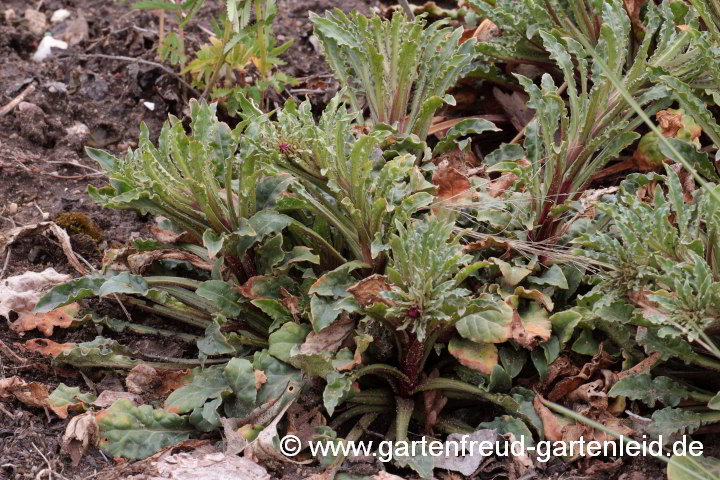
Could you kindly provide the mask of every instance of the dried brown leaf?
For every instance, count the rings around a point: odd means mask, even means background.
[[[379,274],[373,274],[348,288],[347,291],[353,295],[360,306],[367,307],[377,303],[381,303],[390,306],[391,302],[381,296],[381,292],[390,291],[390,285],[386,283],[386,277]]]
[[[30,331],[36,329],[46,336],[52,336],[55,327],[62,328],[69,328],[80,311],[80,307],[76,302],[68,305],[57,308],[49,312],[37,314],[26,312],[20,314],[18,318],[10,326],[11,330],[18,332]]]

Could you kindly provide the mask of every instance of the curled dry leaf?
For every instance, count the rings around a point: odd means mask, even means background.
[[[347,291],[353,295],[358,304],[363,307],[367,307],[377,303],[381,303],[390,306],[391,302],[380,294],[385,291],[389,291],[391,286],[386,283],[386,277],[379,274],[373,274],[348,288]]]
[[[211,453],[200,451],[178,453],[168,456],[163,456],[151,464],[160,476],[153,476],[148,480],[185,480],[189,479],[200,480],[270,480],[270,476],[264,468],[248,459],[231,454],[217,452]]]
[[[126,381],[126,386],[129,392],[136,394],[149,394],[160,397],[183,386],[189,382],[190,370],[159,370],[145,363],[141,363],[133,367],[128,374]]]
[[[548,396],[549,401],[557,401],[565,397],[571,392],[575,390],[582,385],[588,383],[596,372],[606,368],[614,363],[613,358],[603,350],[601,345],[600,350],[591,361],[585,364],[577,375],[560,380],[555,386]]]
[[[58,406],[52,404],[49,400],[49,391],[46,385],[36,382],[29,383],[17,376],[0,379],[0,399],[5,398],[13,397],[22,403],[29,406],[49,409],[54,412],[57,416],[63,419],[67,418],[68,414],[68,405]]]
[[[38,353],[43,355],[55,357],[63,353],[69,353],[78,344],[72,343],[65,343],[61,344],[47,339],[39,338],[29,340],[23,344],[14,344],[17,346],[29,352]]]
[[[62,451],[70,456],[74,466],[78,465],[83,456],[91,445],[95,445],[97,440],[98,426],[93,412],[89,412],[75,416],[69,421],[62,439]]]
[[[156,260],[169,259],[188,262],[198,268],[209,271],[212,271],[212,265],[199,257],[188,252],[177,250],[164,249],[162,250],[155,250],[131,254],[127,256],[127,263],[131,272],[135,274],[143,274]]]
[[[494,198],[498,197],[504,194],[519,178],[513,173],[508,172],[503,174],[499,177],[489,183],[488,188],[488,195]]]
[[[308,355],[328,353],[333,353],[337,351],[343,342],[351,333],[355,325],[354,321],[349,316],[345,315],[337,321],[319,332],[312,331],[306,336],[305,340],[293,354],[296,355]]]
[[[423,402],[425,414],[425,431],[430,434],[437,421],[439,414],[447,403],[448,399],[443,395],[441,390],[431,390],[427,391],[423,391]],[[439,375],[439,369],[435,369],[430,373],[429,378],[437,378]]]
[[[139,395],[129,392],[105,390],[106,391],[101,392],[97,399],[92,402],[92,405],[99,408],[106,408],[111,406],[116,401],[120,399],[126,399],[138,405],[142,404],[142,399]]]
[[[463,204],[472,201],[472,194],[470,182],[467,176],[451,164],[449,160],[445,159],[438,163],[437,167],[433,173],[432,181],[438,187],[437,194],[437,203],[442,203]]]
[[[34,308],[37,302],[47,290],[58,284],[69,281],[72,277],[68,275],[58,273],[53,268],[49,268],[41,272],[26,272],[21,275],[10,277],[0,281],[0,315],[9,318],[9,314],[12,310],[17,313],[29,312]]]
[[[41,223],[27,225],[14,228],[4,232],[0,232],[0,255],[4,252],[5,248],[20,239],[32,236],[50,230],[58,240],[65,255],[68,261],[80,274],[85,275],[90,272],[88,268],[82,264],[73,251],[69,236],[65,230],[54,222],[39,222]]]
[[[158,227],[158,226],[153,225],[149,227],[151,233],[159,242],[171,244],[178,243],[192,243],[192,236],[188,232],[184,232],[178,233]]]
[[[36,329],[46,336],[52,336],[55,327],[62,328],[67,328],[71,326],[79,312],[80,306],[76,303],[57,308],[47,313],[43,313],[35,314],[27,312],[21,313],[18,318],[9,326],[13,331],[18,332],[30,331]]]

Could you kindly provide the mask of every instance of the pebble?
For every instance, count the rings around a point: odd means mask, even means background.
[[[13,215],[17,213],[18,209],[18,204],[13,202],[8,204],[6,210],[9,215]]]
[[[28,28],[33,34],[37,35],[41,35],[46,31],[47,21],[45,16],[42,12],[29,8],[25,10],[24,15]]]
[[[4,11],[4,16],[6,23],[10,23],[14,21],[16,17],[16,15],[15,10],[11,9],[8,9]]]
[[[54,11],[52,15],[50,20],[52,24],[61,22],[69,18],[71,14],[69,10],[63,9],[59,9]]]

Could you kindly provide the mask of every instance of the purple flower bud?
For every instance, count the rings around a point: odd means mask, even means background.
[[[419,309],[415,306],[413,306],[409,308],[407,314],[410,318],[415,319],[417,319],[420,315]]]

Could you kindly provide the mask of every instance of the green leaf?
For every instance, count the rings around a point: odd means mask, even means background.
[[[81,393],[80,388],[78,387],[70,387],[61,382],[57,387],[48,397],[48,401],[51,405],[61,407],[66,406],[71,407],[80,404],[91,404],[96,398],[96,396],[90,393]]]
[[[464,317],[457,322],[456,326],[458,333],[464,338],[479,343],[501,343],[506,341],[510,338],[511,332],[511,326],[513,315],[513,309],[504,303],[498,302],[495,307],[481,312],[471,314]]]
[[[58,307],[66,305],[81,300],[81,299],[98,295],[100,287],[107,281],[107,277],[97,274],[94,274],[78,278],[54,287],[41,297],[35,307],[34,312],[39,313],[46,313],[51,311]]]
[[[92,341],[80,343],[76,345],[69,351],[61,353],[54,358],[52,363],[56,365],[71,365],[82,368],[87,367],[120,368],[132,368],[140,362],[129,357],[127,349],[115,341],[99,336]]]
[[[202,238],[204,247],[208,250],[209,258],[215,258],[218,253],[222,250],[225,240],[225,236],[217,233],[211,229],[207,229],[203,234]]]
[[[187,417],[180,416],[162,409],[155,409],[147,405],[136,407],[128,399],[119,399],[107,410],[96,415],[99,432],[99,447],[109,452],[112,457],[122,457],[135,460],[146,458],[167,446],[173,445],[189,438],[194,430],[189,424]]]
[[[242,305],[245,301],[244,297],[239,292],[232,288],[230,283],[218,280],[208,280],[199,285],[195,292],[199,296],[211,301],[216,306],[226,315],[231,318],[239,317],[243,310]]]
[[[359,261],[351,261],[321,276],[311,287],[308,293],[326,296],[346,297],[350,295],[347,291],[348,288],[357,282],[357,279],[349,274],[357,269],[370,267],[370,266]]]
[[[663,409],[655,411],[651,417],[652,421],[648,428],[651,433],[668,438],[672,435],[677,434],[690,434],[704,425],[720,421],[720,412],[699,412],[686,409],[668,407]]]
[[[294,381],[299,381],[302,375],[299,370],[286,363],[281,361],[270,355],[266,349],[261,351],[255,352],[253,362],[253,369],[263,371],[267,378],[267,382],[257,391],[257,403],[261,405],[266,403],[271,400],[279,398],[284,392],[289,382]]]
[[[291,351],[293,346],[302,344],[311,329],[310,326],[293,322],[287,322],[269,336],[269,353],[279,360],[287,363],[291,363]]]
[[[183,386],[172,392],[165,402],[165,408],[169,411],[176,413],[188,413],[205,404],[206,401],[217,398],[232,391],[225,378],[222,366],[213,366],[206,369],[197,368],[193,369],[192,376],[192,381],[190,384]]]
[[[684,456],[673,455],[668,464],[667,469],[667,474],[668,480],[720,480],[720,460],[714,457],[694,456],[686,452]]]
[[[221,421],[218,409],[223,402],[222,398],[219,397],[207,402],[201,407],[194,409],[188,418],[191,425],[203,432],[210,432],[221,426]]]
[[[501,435],[511,433],[516,441],[520,441],[524,438],[524,446],[533,446],[534,442],[532,434],[525,423],[520,419],[506,415],[494,417],[493,421],[481,423],[474,430],[487,429],[496,430]]]
[[[541,277],[531,276],[528,277],[528,282],[536,285],[557,287],[563,289],[568,289],[568,283],[562,270],[558,265],[552,265]]]
[[[621,379],[615,383],[608,393],[608,396],[613,397],[624,396],[632,400],[639,400],[645,403],[650,407],[654,407],[656,402],[660,400],[665,406],[674,407],[680,404],[682,400],[687,398],[693,393],[681,384],[667,377],[653,377],[648,373],[641,374],[628,376]]]
[[[233,358],[225,366],[223,372],[226,381],[233,393],[231,397],[226,400],[225,411],[232,412],[232,416],[242,418],[251,412],[255,406],[257,396],[256,379],[253,367],[251,362],[245,359],[237,358]]]
[[[352,380],[343,374],[336,372],[330,372],[326,379],[327,383],[323,393],[323,399],[324,405],[329,415],[332,416],[336,408],[350,391],[352,386]]]
[[[715,165],[710,160],[707,153],[698,150],[696,146],[689,142],[673,138],[664,139],[694,168],[696,169],[699,174],[711,181],[716,182],[720,182],[720,176],[717,171]],[[678,162],[680,162],[674,153],[665,142],[660,142],[659,147],[664,156]]]

